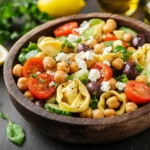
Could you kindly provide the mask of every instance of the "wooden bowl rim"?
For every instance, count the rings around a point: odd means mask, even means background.
[[[29,39],[33,36],[37,34],[41,29],[43,30],[48,28],[53,25],[56,25],[62,22],[66,22],[70,20],[77,20],[81,19],[85,20],[91,18],[103,18],[101,19],[107,18],[111,18],[115,19],[119,18],[120,21],[131,22],[137,25],[142,29],[147,30],[145,31],[150,32],[150,26],[143,23],[143,22],[136,20],[132,18],[121,16],[116,14],[104,13],[91,13],[87,14],[82,14],[69,16],[56,19],[43,24],[37,27],[26,34],[22,37],[14,44],[9,53],[8,58],[5,63],[4,66],[4,79],[6,87],[9,93],[16,101],[18,103],[24,107],[29,111],[37,115],[46,119],[53,120],[53,121],[65,123],[75,125],[97,125],[101,126],[108,125],[123,123],[127,121],[135,119],[139,117],[143,116],[149,112],[150,112],[150,103],[147,104],[133,112],[129,113],[126,113],[122,115],[113,117],[108,117],[101,119],[82,118],[78,118],[59,115],[49,112],[44,109],[37,106],[26,98],[24,96],[20,91],[17,86],[14,79],[12,72],[13,64],[17,54],[20,49],[27,41],[27,39]]]

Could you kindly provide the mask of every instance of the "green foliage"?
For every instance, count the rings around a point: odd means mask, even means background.
[[[37,0],[0,0],[0,39],[0,43],[3,44],[9,40],[15,40],[26,33],[27,32],[35,27],[40,24],[48,21],[53,19],[46,14],[39,11],[37,5]]]
[[[127,83],[128,81],[128,79],[126,75],[124,74],[122,74],[122,75],[116,78],[116,80],[120,82]]]
[[[127,51],[125,47],[120,45],[117,45],[114,50],[115,53],[120,52],[123,54],[123,60],[126,61],[129,56],[133,54],[131,53],[133,52]]]
[[[143,70],[139,64],[136,64],[136,69],[139,70],[137,71],[141,73]]]

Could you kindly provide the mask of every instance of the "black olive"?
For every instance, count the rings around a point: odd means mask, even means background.
[[[134,80],[139,74],[138,70],[136,69],[136,65],[135,61],[128,61],[125,65],[123,69],[123,74],[127,74],[125,75],[127,76],[129,80]]]
[[[137,48],[143,46],[143,45],[146,41],[145,36],[143,34],[139,34],[135,36],[132,40],[132,44],[134,48],[139,49]]]
[[[103,92],[100,90],[101,84],[100,82],[89,82],[86,86],[91,96],[96,96],[98,99],[100,96]]]
[[[77,51],[78,53],[82,51],[84,52],[89,51],[90,51],[90,47],[88,45],[84,44],[78,44]]]

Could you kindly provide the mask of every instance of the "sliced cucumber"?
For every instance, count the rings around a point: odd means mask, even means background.
[[[69,76],[68,77],[67,79],[69,80],[72,79],[78,79],[84,84],[88,82],[88,78],[89,72],[87,69],[82,69]]]
[[[67,37],[65,36],[59,36],[61,37],[56,37],[55,39],[63,42],[64,41],[65,41]]]
[[[67,111],[63,110],[60,108],[59,107],[57,104],[54,104],[46,103],[44,107],[45,107],[46,110],[60,115],[68,116],[72,116],[72,113]]]
[[[126,33],[130,33],[134,36],[136,36],[138,33],[130,28],[126,27],[122,26],[124,27],[122,27],[118,30],[122,30]]]
[[[103,20],[99,19],[93,19],[89,20],[90,25],[96,25],[102,22],[105,22]]]

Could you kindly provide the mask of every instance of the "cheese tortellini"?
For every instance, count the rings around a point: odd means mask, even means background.
[[[107,99],[113,96],[116,96],[118,100],[120,103],[119,110],[117,107],[116,114],[116,115],[120,115],[124,113],[125,111],[125,106],[127,102],[127,98],[125,94],[126,93],[119,93],[113,90],[112,90],[110,91],[109,91],[105,93],[102,94],[100,98],[100,100],[98,104],[98,108],[104,112],[104,111],[106,108],[106,103]]]
[[[144,70],[145,68],[150,62],[150,44],[145,44],[135,52],[133,53],[132,58],[136,61],[134,62],[138,63]]]
[[[67,111],[77,113],[85,111],[89,106],[90,98],[90,97],[89,93],[87,89],[80,80],[76,79],[69,81],[60,85],[57,90],[57,94],[56,101],[57,101],[60,108]]]

